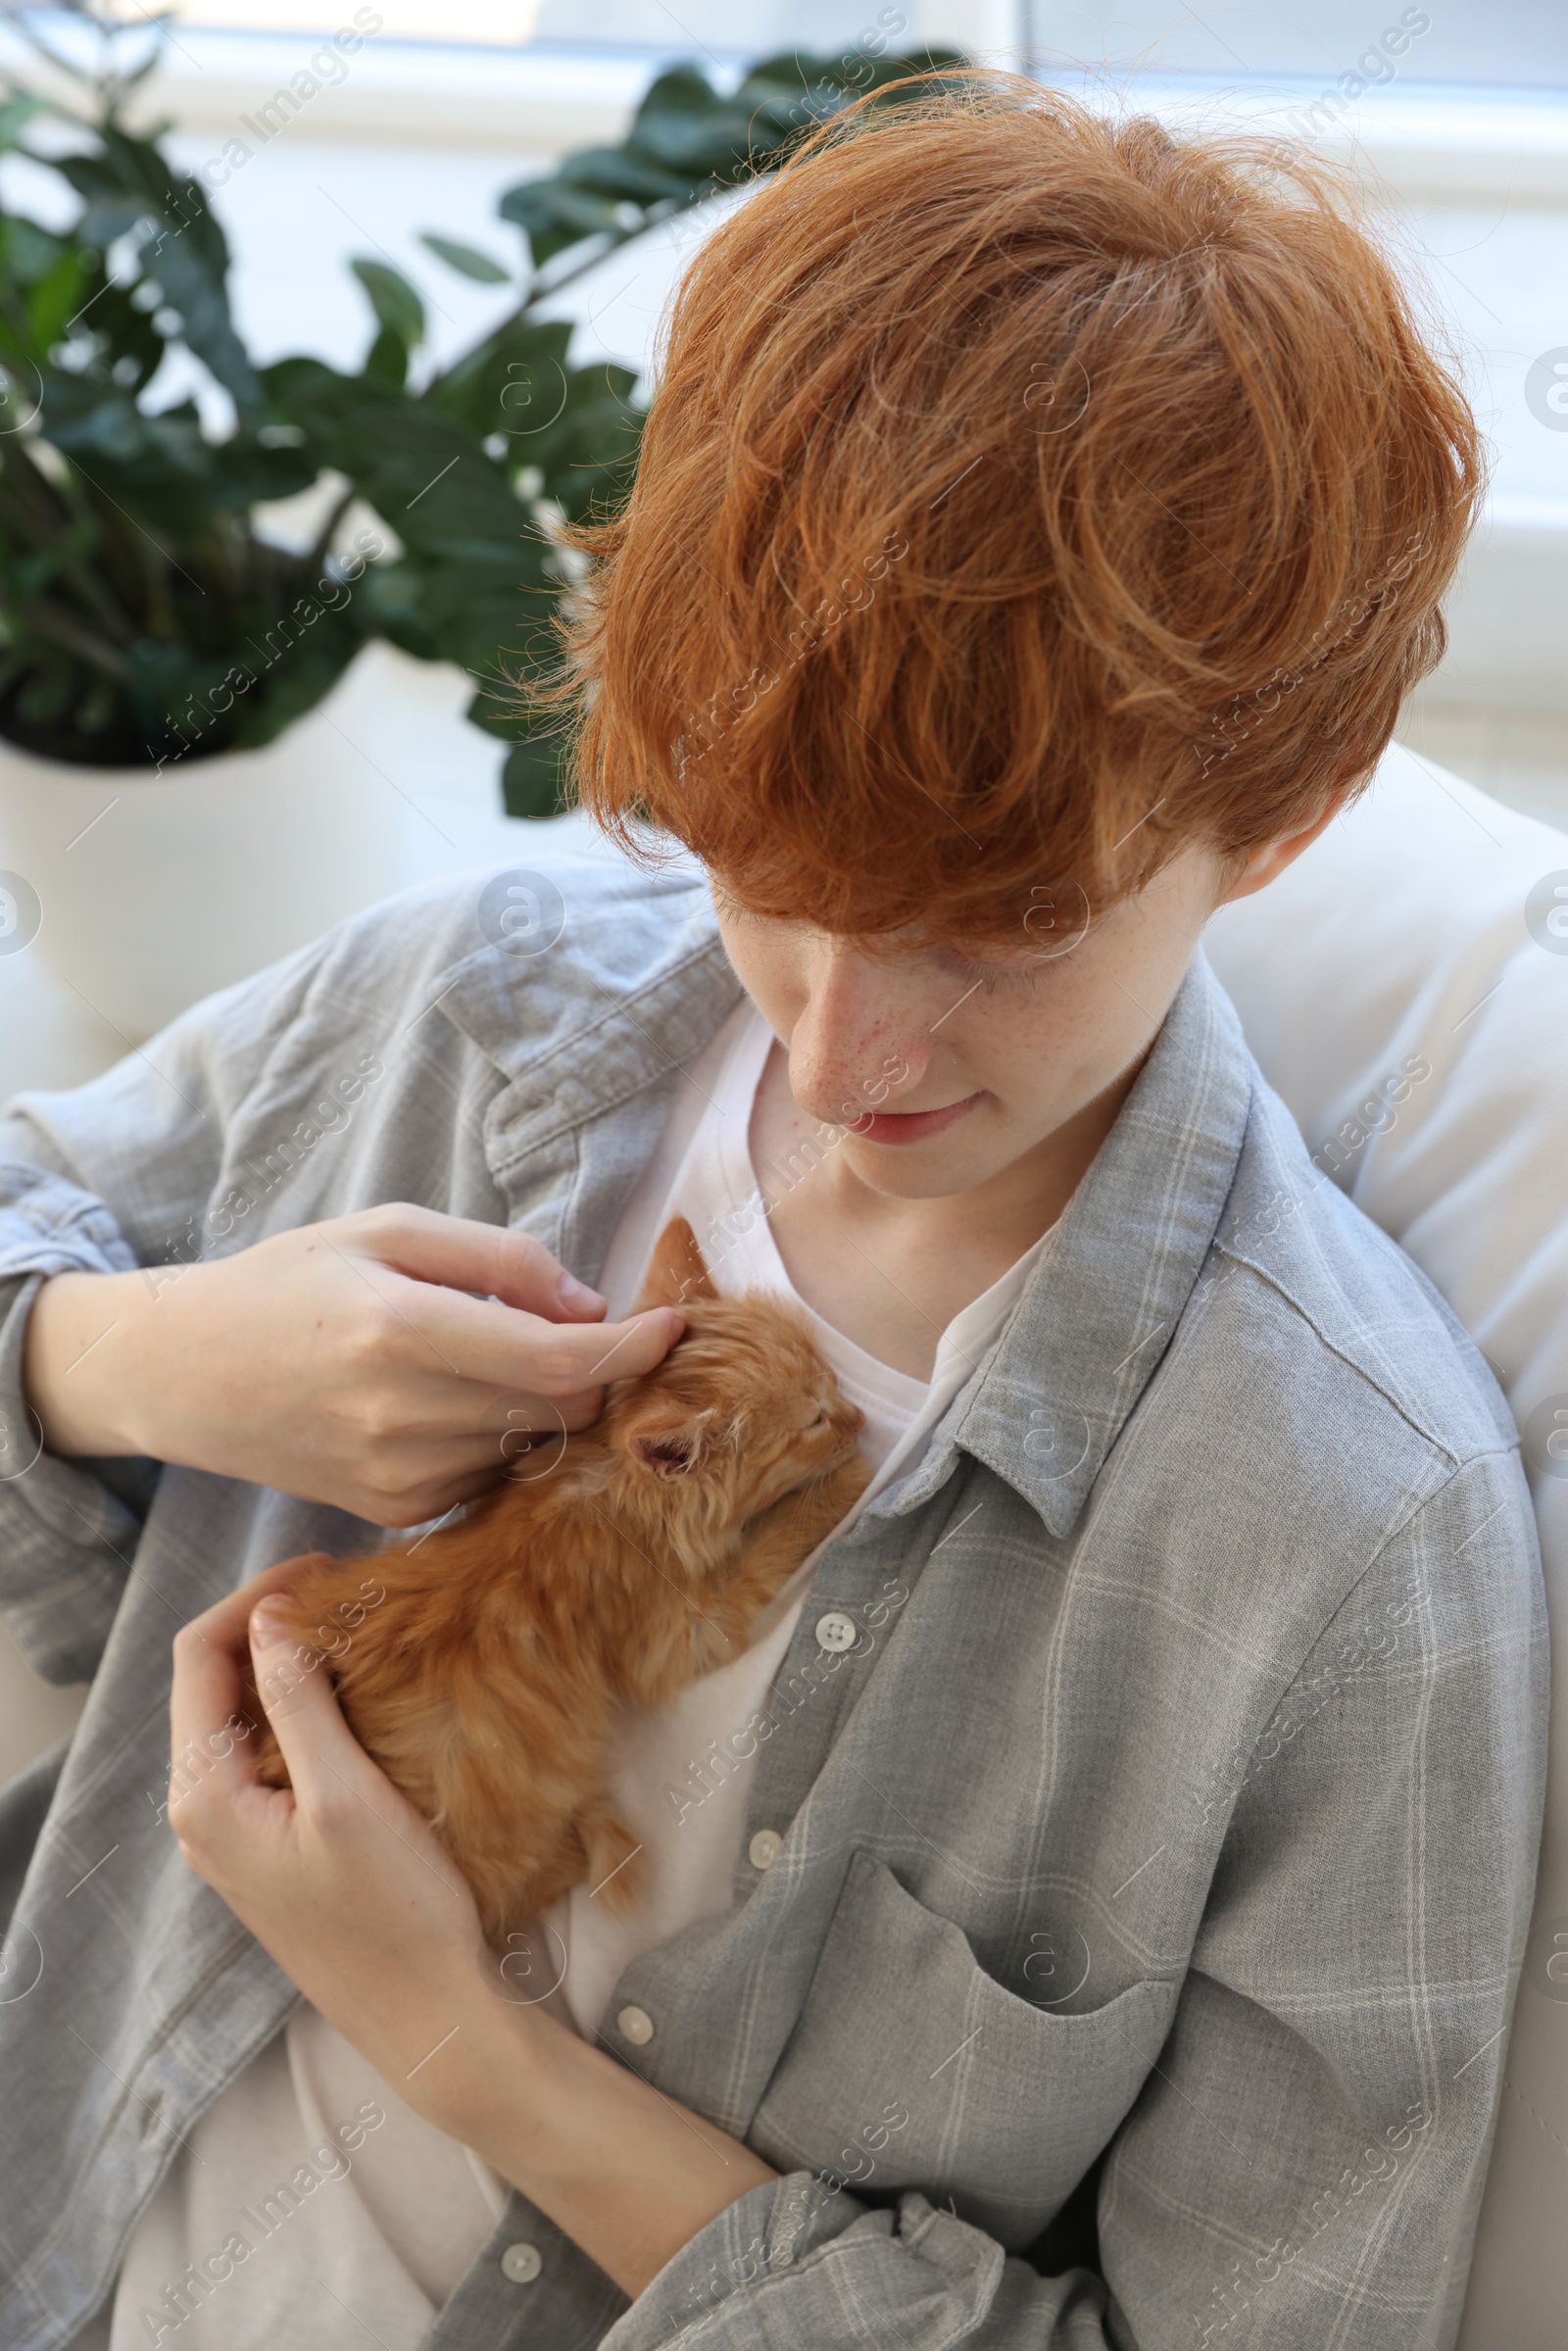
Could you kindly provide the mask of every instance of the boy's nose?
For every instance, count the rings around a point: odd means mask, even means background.
[[[796,1019],[789,1040],[790,1084],[795,1100],[807,1113],[833,1123],[853,1123],[854,1118],[880,1107],[894,1107],[887,1071],[901,1070],[897,1092],[904,1093],[918,1085],[929,1059],[931,1010],[908,975],[860,955],[843,941],[823,941],[810,972],[806,1002]]]

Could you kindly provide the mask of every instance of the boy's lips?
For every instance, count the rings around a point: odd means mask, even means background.
[[[847,1132],[859,1138],[882,1144],[914,1144],[943,1132],[974,1107],[982,1098],[978,1092],[963,1100],[930,1110],[899,1113],[887,1112],[868,1112],[848,1126]]]

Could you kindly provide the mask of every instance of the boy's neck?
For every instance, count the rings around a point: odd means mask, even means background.
[[[1142,1061],[1052,1134],[976,1186],[958,1193],[926,1198],[896,1196],[876,1190],[857,1171],[852,1151],[840,1146],[794,1177],[802,1163],[801,1141],[818,1130],[800,1111],[789,1089],[787,1054],[775,1043],[757,1090],[749,1136],[752,1164],[771,1204],[770,1224],[781,1258],[798,1295],[830,1325],[879,1360],[916,1379],[930,1379],[940,1336],[950,1321],[989,1288],[1058,1219],[1120,1112]],[[790,1166],[793,1180],[779,1185],[765,1171]]]

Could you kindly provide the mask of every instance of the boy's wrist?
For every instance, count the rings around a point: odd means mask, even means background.
[[[691,2113],[535,2005],[515,2006],[481,1983],[466,2007],[463,2028],[428,2068],[431,2081],[416,2101],[425,2119],[469,2148],[548,2216],[634,2299],[680,2249],[742,2194],[778,2176],[771,2167],[718,2127]],[[416,2081],[401,2090],[413,2100]]]
[[[125,1287],[139,1276],[70,1271],[47,1277],[30,1306],[23,1355],[24,1399],[38,1418],[47,1449],[61,1457],[130,1454],[144,1449],[132,1422],[137,1387],[128,1347],[136,1303]]]
[[[569,2037],[549,2019],[513,2004],[478,1969],[464,1968],[446,2002],[439,2004],[458,2024],[450,2041],[426,2061],[416,2063],[409,2080],[396,2084],[401,2094],[435,2127],[467,2145],[501,2171],[508,2151],[514,2155],[520,2114],[533,2113],[548,2095],[552,2036]]]

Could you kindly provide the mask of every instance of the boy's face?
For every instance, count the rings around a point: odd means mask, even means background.
[[[977,943],[971,951],[881,943],[866,948],[799,923],[750,916],[716,896],[721,934],[737,974],[787,1051],[790,1092],[805,1116],[852,1128],[841,1147],[856,1177],[878,1193],[908,1200],[969,1193],[1034,1152],[1082,1133],[1092,1151],[1159,1029],[1209,916],[1219,904],[1263,886],[1314,837],[1321,822],[1230,865],[1205,845],[1189,846],[1141,893],[1086,923],[1083,904],[1038,907],[1012,946]]]

